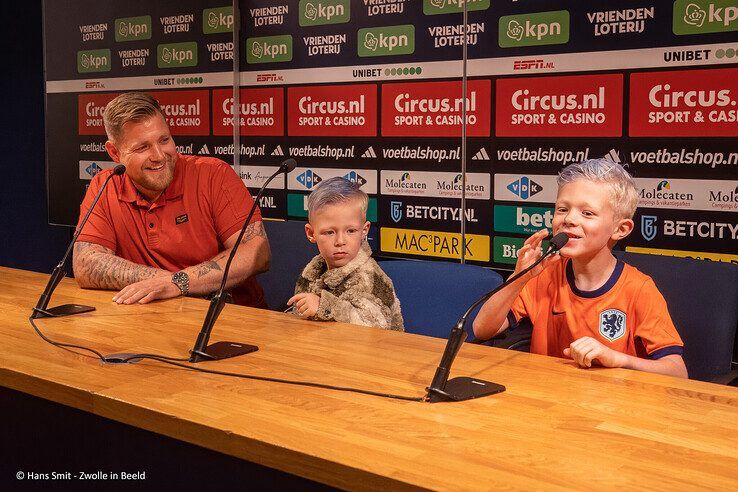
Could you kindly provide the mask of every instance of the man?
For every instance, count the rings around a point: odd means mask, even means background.
[[[112,178],[74,246],[73,268],[78,284],[83,288],[116,289],[113,301],[121,304],[143,303],[185,295],[207,295],[219,288],[229,253],[237,239],[253,200],[245,186],[230,166],[219,159],[178,154],[168,126],[157,101],[149,95],[141,93],[124,93],[111,101],[104,111],[104,122],[108,140],[105,145],[112,160],[126,165],[126,174]],[[257,208],[231,265],[226,288],[231,289],[236,303],[256,307],[265,307],[263,292],[253,276],[269,269],[270,259],[269,245],[262,225],[260,212]],[[104,180],[112,170],[105,170],[94,177],[82,203],[80,218],[84,216]]]

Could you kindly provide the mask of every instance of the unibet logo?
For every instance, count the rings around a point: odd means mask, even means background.
[[[218,7],[220,8],[204,9],[203,12],[203,34],[212,34],[229,32],[233,32],[234,22],[233,7]]]
[[[299,22],[300,26],[309,26],[331,24],[346,23],[350,21],[350,0],[300,0],[299,7]]]
[[[77,51],[77,73],[101,72],[111,71],[111,53],[109,49],[104,49],[100,50]]]
[[[151,16],[139,16],[141,17],[120,18],[115,20],[115,38],[116,42],[132,41],[139,40],[151,39]]]
[[[509,232],[523,234],[531,234],[545,228],[552,229],[553,212],[553,208],[538,207],[498,206],[494,206],[494,230],[500,232]]]
[[[275,36],[252,38],[248,38],[246,42],[247,58],[247,63],[252,64],[261,63],[286,62],[292,60],[292,35],[281,35]]]
[[[190,67],[198,65],[198,54],[197,43],[193,42],[185,42],[183,43],[161,44],[157,46],[157,64],[159,68],[169,68]]]
[[[414,53],[415,30],[414,25],[404,25],[390,26],[374,28],[363,28],[358,31],[358,56],[363,57],[398,55],[410,54]]]
[[[683,35],[734,31],[738,30],[738,7],[735,0],[676,0],[674,3],[672,27],[675,35]]]
[[[502,16],[499,21],[498,38],[499,46],[503,48],[543,45],[566,44],[569,39],[569,12],[565,10],[506,16]]]
[[[490,6],[490,0],[423,0],[423,10],[425,15],[433,15],[455,13],[463,12],[465,3],[467,6],[467,11],[487,10]]]
[[[522,199],[525,200],[532,196],[533,196],[543,190],[542,186],[523,175],[520,179],[508,184],[507,189]]]

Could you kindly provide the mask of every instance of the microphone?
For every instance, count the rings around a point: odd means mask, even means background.
[[[446,401],[462,401],[498,393],[504,391],[505,387],[498,384],[467,377],[458,377],[448,381],[448,378],[452,364],[462,344],[468,335],[465,328],[467,318],[474,309],[498,292],[527,273],[550,255],[563,247],[569,239],[566,233],[561,232],[555,235],[550,241],[547,251],[532,264],[517,274],[509,278],[495,289],[481,297],[470,306],[452,329],[440,362],[430,386],[427,389],[426,400],[431,402]]]
[[[92,211],[102,194],[109,181],[115,176],[119,176],[125,173],[126,169],[124,165],[118,164],[113,168],[113,172],[106,178],[79,226],[76,231],[64,255],[51,274],[50,278],[33,311],[31,318],[55,317],[71,315],[95,310],[94,307],[76,304],[67,304],[47,309],[48,304],[51,296],[60,281],[64,278],[66,273],[64,267],[67,260],[77,239],[88,219]]]
[[[247,227],[254,213],[260,198],[268,185],[276,176],[282,173],[287,174],[296,168],[297,162],[292,157],[281,163],[279,169],[270,176],[262,186],[254,200],[253,204],[235,244],[232,249],[224,269],[221,285],[212,298],[201,329],[191,353],[189,362],[194,363],[209,360],[219,360],[249,353],[258,350],[258,346],[231,342],[217,342],[207,346],[215,322],[224,306],[228,294],[224,292],[230,266]]]

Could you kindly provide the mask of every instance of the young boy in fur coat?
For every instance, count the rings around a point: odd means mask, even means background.
[[[320,253],[308,263],[297,282],[294,296],[287,301],[298,315],[310,319],[327,321],[331,320],[395,330],[404,331],[402,315],[392,282],[371,257],[371,250],[366,241],[370,225],[366,218],[368,197],[357,185],[343,178],[338,177],[325,180],[308,197],[308,223],[304,226],[308,240],[317,244]]]

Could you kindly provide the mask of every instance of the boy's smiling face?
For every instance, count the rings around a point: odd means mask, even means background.
[[[350,200],[327,205],[310,214],[309,223],[305,225],[306,234],[309,240],[317,244],[320,254],[325,260],[329,269],[341,267],[347,264],[357,256],[364,238],[368,234],[370,222],[366,221],[358,200]]]
[[[633,220],[617,217],[612,203],[612,193],[608,184],[582,180],[578,180],[561,186],[557,196],[553,221],[553,233],[565,232],[569,237],[569,241],[560,251],[563,256],[584,260],[593,258],[603,251],[609,252],[615,242],[627,236],[633,228]]]

